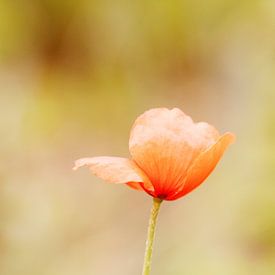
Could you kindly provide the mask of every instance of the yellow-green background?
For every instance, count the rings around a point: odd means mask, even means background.
[[[140,275],[151,199],[147,194],[133,191],[129,187],[108,184],[94,177],[85,169],[75,172],[71,170],[75,159],[86,156],[105,155],[128,156],[128,139],[130,127],[137,116],[151,107],[179,107],[198,121],[204,120],[216,126],[221,132],[232,131],[237,135],[237,142],[229,148],[216,170],[200,188],[178,201],[163,203],[159,219],[153,262],[153,275],[275,275],[275,16],[275,2],[271,0],[204,0],[113,1],[109,0],[86,1],[24,0],[0,0],[0,255],[0,275]]]

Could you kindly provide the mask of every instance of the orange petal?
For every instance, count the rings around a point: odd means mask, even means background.
[[[133,189],[137,190],[144,191],[144,189],[139,182],[128,182],[127,185]]]
[[[129,146],[130,152],[134,160],[137,164],[145,173],[153,184],[157,196],[164,196],[172,191],[175,186],[179,186],[185,177],[188,169],[194,160],[199,154],[217,141],[219,134],[215,128],[204,122],[194,123],[190,117],[186,115],[180,110],[175,108],[171,110],[164,108],[158,108],[149,110],[139,117],[138,117],[133,126],[130,137]]]
[[[183,188],[177,195],[172,196],[167,200],[174,200],[183,196],[190,192],[201,184],[210,174],[214,169],[221,158],[223,154],[229,145],[234,142],[235,136],[231,133],[227,133],[220,137],[220,138],[217,142],[204,152],[200,154],[188,171],[187,174],[186,181]]]
[[[131,183],[133,188],[133,183],[143,182],[144,180],[139,172],[139,168],[135,164],[134,162],[126,158],[114,157],[94,157],[90,158],[83,158],[76,161],[75,164],[74,171],[80,167],[84,166],[88,166],[94,175],[108,182],[113,183]]]

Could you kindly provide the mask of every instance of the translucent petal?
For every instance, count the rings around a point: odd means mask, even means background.
[[[139,172],[139,168],[135,164],[134,162],[126,158],[114,157],[106,157],[105,156],[101,157],[83,158],[76,161],[75,164],[74,171],[80,167],[84,166],[88,166],[94,175],[108,182],[113,183],[136,183],[143,182],[143,179]]]

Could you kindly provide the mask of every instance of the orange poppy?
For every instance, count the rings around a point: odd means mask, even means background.
[[[222,156],[226,148],[236,139],[232,133],[226,133],[222,135],[212,126],[204,122],[194,123],[190,117],[185,114],[179,109],[175,108],[171,110],[164,108],[156,108],[147,111],[136,119],[130,134],[129,149],[131,155],[131,159],[116,157],[100,157],[84,158],[80,159],[75,162],[75,170],[82,166],[88,166],[93,173],[98,177],[110,183],[124,183],[137,190],[143,190],[153,197],[163,200],[175,200],[187,194],[200,185],[208,176],[213,170]]]

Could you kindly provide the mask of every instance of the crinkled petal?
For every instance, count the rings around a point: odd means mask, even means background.
[[[194,123],[190,117],[186,115],[180,110],[176,108],[171,110],[164,108],[159,108],[150,110],[138,117],[133,126],[130,137],[129,145],[129,149],[133,159],[144,172],[152,183],[154,187],[156,196],[163,197],[171,193],[176,186],[178,186],[185,176],[187,171],[194,160],[199,154],[217,141],[219,137],[219,133],[215,128],[208,124],[203,122],[198,123]]]
[[[144,181],[143,176],[139,173],[139,169],[134,162],[126,158],[114,157],[102,157],[83,158],[76,161],[75,164],[74,171],[80,167],[84,166],[88,166],[94,175],[108,182],[113,183],[130,183],[129,185],[133,187],[135,185],[136,187],[139,185],[132,183],[139,183]]]
[[[166,199],[170,200],[174,200],[183,196],[187,194],[200,185],[210,174],[216,166],[225,151],[230,144],[234,142],[235,137],[232,133],[227,133],[220,137],[220,138],[217,142],[204,152],[200,154],[193,164],[187,172],[187,175],[182,189],[178,194],[172,195]]]

